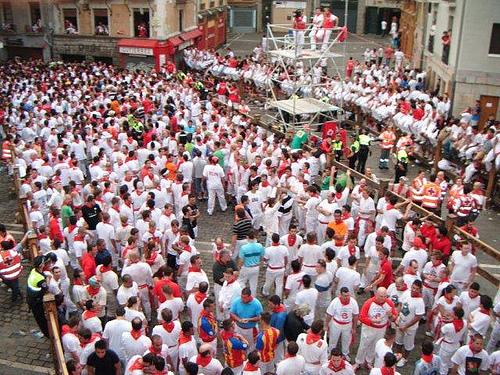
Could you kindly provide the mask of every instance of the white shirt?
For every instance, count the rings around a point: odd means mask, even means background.
[[[458,365],[458,375],[465,375],[466,373],[465,369],[468,362],[476,362],[476,366],[483,371],[487,371],[489,367],[489,355],[484,349],[480,352],[476,354],[472,353],[468,345],[464,345],[457,350],[451,358],[451,362],[456,365]]]
[[[68,360],[73,359],[72,355],[70,354],[75,353],[79,356],[82,349],[80,345],[80,341],[76,334],[70,333],[66,333],[66,334],[62,336],[62,343],[64,351],[65,359]]]
[[[302,259],[302,269],[306,274],[314,276],[316,275],[316,271],[315,267],[319,259],[323,259],[323,253],[320,246],[308,244],[306,243],[301,246],[298,251],[297,256]]]
[[[386,339],[382,338],[377,341],[377,342],[375,346],[375,354],[374,367],[377,368],[381,368],[384,364],[384,360],[383,362],[384,357],[388,352],[393,353],[392,349],[393,348],[386,345],[385,340]]]
[[[210,189],[222,189],[222,183],[220,179],[224,177],[224,172],[222,168],[219,164],[211,165],[213,164],[209,164],[204,167],[203,174],[203,178],[204,176],[207,180],[207,188]]]
[[[297,343],[299,347],[298,353],[304,357],[306,363],[305,366],[305,372],[313,372],[318,370],[322,365],[328,361],[328,345],[325,340],[320,339],[319,341],[312,344],[307,344],[306,340],[307,334],[302,332],[297,338]],[[313,364],[318,363],[320,364]]]
[[[315,314],[315,308],[318,297],[319,292],[314,287],[310,287],[312,288],[300,290],[297,294],[295,300],[295,305],[298,306],[305,304],[311,307],[311,312],[304,317],[304,321],[310,326],[314,320]]]
[[[120,359],[125,359],[122,351],[121,342],[122,334],[125,332],[130,332],[132,329],[131,323],[124,319],[115,319],[108,322],[105,326],[103,334],[103,338],[106,339],[109,345],[109,349],[113,350],[117,354]]]
[[[143,355],[146,350],[152,345],[150,338],[144,335],[142,335],[136,340],[132,337],[130,332],[122,332],[121,345],[122,351],[124,358],[128,361],[132,357],[136,355]]]
[[[289,274],[286,280],[285,287],[285,289],[289,291],[288,298],[288,299],[294,301],[295,297],[298,292],[302,287],[302,279],[305,274],[304,272],[300,271],[297,273],[293,273]]]
[[[467,318],[471,312],[475,310],[479,307],[480,301],[480,297],[479,293],[474,299],[471,299],[469,295],[469,291],[463,291],[460,295],[459,297],[462,308],[464,311],[464,317]]]
[[[170,333],[162,325],[158,325],[154,327],[152,331],[152,335],[156,334],[162,337],[162,342],[170,348],[174,347],[178,344],[178,340],[181,330],[181,323],[177,320],[173,320],[174,327]]]
[[[186,305],[189,309],[191,313],[191,323],[192,321],[194,327],[197,328],[198,326],[198,319],[200,314],[203,309],[203,302],[204,302],[206,298],[201,301],[201,303],[198,303],[195,298],[195,293],[191,293],[188,298],[186,302]]]
[[[201,268],[200,272],[196,272],[192,271],[187,273],[186,291],[190,291],[194,288],[198,288],[201,282],[206,282],[209,286],[210,284],[208,278],[204,270],[202,269]]]
[[[401,263],[405,268],[409,266],[411,260],[416,260],[418,264],[418,273],[421,273],[423,269],[427,262],[428,256],[428,255],[427,251],[423,249],[417,250],[414,248],[410,248],[412,249],[407,252],[406,252],[401,262]]]
[[[153,284],[151,267],[145,262],[139,262],[130,264],[122,268],[122,276],[126,274],[130,275],[133,281],[135,281],[139,287],[146,285],[152,286]]]
[[[349,246],[346,245],[341,248],[337,255],[337,259],[340,260],[342,268],[343,267],[348,267],[349,263],[348,264],[348,260],[351,255],[349,250]],[[354,255],[359,261],[360,258],[360,251],[358,246],[355,246]]]
[[[425,312],[425,306],[423,298],[419,297],[411,297],[411,292],[401,298],[401,307],[399,315],[397,319],[400,326],[405,326],[417,316],[424,316]],[[408,328],[408,330],[417,330],[419,322],[418,321]]]
[[[397,220],[400,220],[403,216],[403,214],[397,209],[390,209],[385,211],[382,215],[381,226],[387,226],[390,232],[391,231],[395,231],[396,229],[396,224]]]
[[[277,366],[276,373],[278,375],[300,375],[303,373],[305,365],[305,360],[303,356],[299,354],[295,355],[297,356],[286,358],[280,361]]]
[[[491,319],[490,315],[485,314],[481,312],[480,308],[477,308],[470,313],[471,325],[472,330],[476,333],[478,333],[485,337],[491,321]]]
[[[182,359],[185,358],[189,359],[198,354],[198,352],[195,337],[191,335],[191,341],[183,344],[179,345],[179,350],[178,354],[179,362],[179,368],[181,368],[185,371]]]
[[[203,366],[199,365],[199,373],[205,375],[220,375],[220,374],[224,368],[219,360],[215,358],[212,358],[210,362],[209,362],[207,366]],[[197,355],[193,355],[189,360],[190,362],[197,363]]]
[[[350,297],[350,302],[346,305],[342,304],[339,297],[332,300],[326,311],[328,315],[332,317],[332,321],[336,321],[338,323],[351,323],[353,319],[353,316],[359,315],[359,306],[357,302],[354,298]]]
[[[356,291],[359,286],[361,281],[361,277],[359,273],[355,270],[348,267],[340,267],[337,271],[335,276],[338,280],[337,289],[337,294],[339,294],[342,287],[347,287],[352,295]]]
[[[284,269],[285,265],[285,261],[288,256],[288,249],[283,245],[279,245],[277,246],[270,246],[265,249],[264,259],[267,260],[268,268],[270,271]]]
[[[126,305],[129,298],[133,296],[137,297],[138,295],[138,286],[136,282],[133,282],[131,287],[129,288],[126,287],[122,284],[118,289],[117,296],[117,300],[120,305]]]
[[[450,276],[450,281],[461,282],[467,282],[471,274],[473,268],[477,267],[478,263],[476,257],[470,253],[465,256],[462,255],[461,251],[457,250],[452,253],[451,260],[453,263],[453,270]]]
[[[184,308],[184,303],[182,299],[178,297],[174,297],[174,298],[170,300],[166,300],[162,303],[160,305],[158,309],[157,318],[158,321],[163,321],[161,315],[161,311],[165,308],[169,308],[172,312],[173,320],[178,320],[179,318],[179,314]]]
[[[82,323],[83,327],[88,328],[93,333],[100,333],[103,331],[102,326],[102,324],[100,320],[97,316],[91,318],[85,319],[84,320],[82,316]]]

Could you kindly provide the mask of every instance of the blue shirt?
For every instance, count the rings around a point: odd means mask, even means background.
[[[284,328],[287,316],[287,311],[282,311],[284,312],[273,312],[271,316],[271,320],[270,325],[280,331],[280,334],[278,338],[278,343],[282,342],[285,339],[284,334]]]
[[[230,312],[242,319],[254,318],[261,315],[263,311],[262,306],[260,302],[257,298],[253,298],[251,302],[244,304],[240,296],[231,304]],[[257,326],[257,321],[253,322],[242,323],[238,322],[237,325],[244,329],[253,328]]]
[[[256,242],[249,242],[241,247],[239,255],[243,262],[243,266],[247,267],[251,267],[256,266],[260,264],[261,257],[264,255],[265,249],[260,243]]]

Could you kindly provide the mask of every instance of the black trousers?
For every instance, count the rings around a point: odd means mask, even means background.
[[[358,153],[358,162],[357,171],[361,173],[362,174],[364,174],[365,170],[366,163],[369,153],[369,149],[367,146],[363,146],[362,144]]]
[[[40,330],[45,336],[45,337],[49,338],[48,325],[45,315],[44,309],[43,307],[43,303],[36,302],[34,303],[30,303],[28,304],[32,312],[35,319]]]

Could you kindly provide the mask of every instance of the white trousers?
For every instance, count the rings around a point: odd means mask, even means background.
[[[224,211],[227,209],[227,205],[224,194],[224,190],[223,188],[219,188],[217,189],[208,189],[208,206],[207,210],[209,214],[212,214],[214,210],[215,206],[215,197],[217,196],[221,210]]]
[[[289,213],[279,217],[279,235],[282,236],[288,233],[291,220],[292,220],[292,215],[293,214]]]
[[[257,295],[257,286],[259,271],[259,266],[251,267],[247,267],[243,266],[240,271],[239,278],[239,282],[243,289],[246,285],[248,281],[249,282],[249,286],[251,290],[252,296],[256,297]]]
[[[143,309],[145,315],[147,320],[150,321],[151,319],[151,306],[149,296],[149,289],[146,287],[142,288],[139,288],[139,298],[140,298]]]
[[[293,32],[294,38],[294,42],[296,50],[296,54],[299,55],[302,53],[304,43],[305,39],[305,32],[302,30],[294,30]]]
[[[311,46],[311,50],[316,50],[316,37],[318,29],[317,27],[313,27],[310,32],[309,35]]]
[[[361,331],[360,343],[356,357],[355,362],[360,365],[366,363],[373,364],[375,357],[375,346],[378,340],[384,337],[385,332],[385,328],[376,328],[368,326],[363,324]]]
[[[324,51],[328,48],[329,43],[331,34],[332,34],[332,30],[330,29],[325,29],[324,33],[325,32],[322,45],[321,50]]]
[[[265,277],[265,282],[263,288],[263,295],[269,295],[272,286],[275,285],[275,294],[281,298],[283,290],[284,276],[285,268],[274,270],[267,267]]]
[[[352,323],[344,324],[340,324],[336,322],[332,319],[329,326],[329,351],[334,348],[336,348],[338,343],[339,339],[341,340],[341,349],[344,356],[347,356],[349,353],[349,349],[352,339]]]
[[[237,325],[236,328],[236,332],[238,333],[246,339],[248,343],[248,352],[254,351],[255,347],[254,329],[250,328],[248,329],[242,328]]]
[[[328,224],[324,224],[318,221],[317,228],[316,226],[316,231],[318,242],[316,243],[321,244],[323,243],[326,236],[326,229]]]

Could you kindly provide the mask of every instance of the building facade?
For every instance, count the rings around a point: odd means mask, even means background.
[[[64,61],[77,61],[90,60],[119,64],[125,67],[148,68],[162,66],[166,61],[179,59],[179,52],[188,47],[194,45],[203,48],[216,48],[225,42],[227,13],[226,0],[76,0],[7,1],[0,1],[0,20],[3,26],[0,34],[6,47],[3,57],[11,57],[15,55],[60,59]]]
[[[435,0],[426,3],[427,7],[427,24],[425,28],[425,46],[423,67],[427,72],[428,87],[442,94],[448,94],[452,99],[452,111],[455,116],[460,113],[466,108],[475,105],[476,100],[480,100],[482,109],[481,122],[485,120],[489,113],[499,116],[500,78],[500,9],[498,0],[459,0],[439,1]]]

